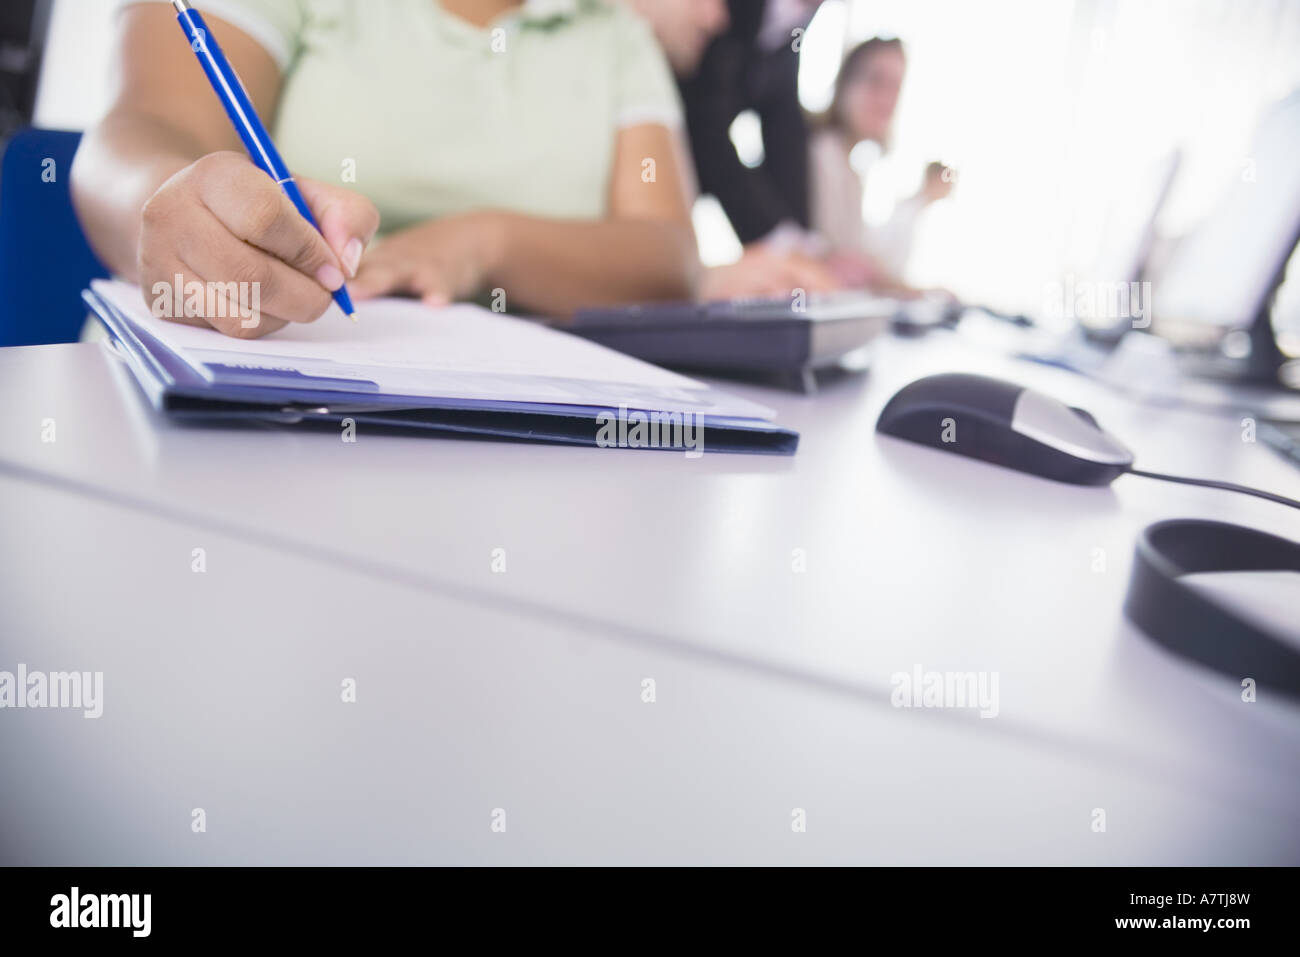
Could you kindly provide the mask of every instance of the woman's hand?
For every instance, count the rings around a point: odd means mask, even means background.
[[[217,151],[201,158],[169,178],[143,206],[137,263],[142,292],[155,315],[191,324],[211,326],[232,337],[251,338],[267,334],[291,322],[311,322],[331,306],[332,292],[356,273],[363,250],[379,226],[379,214],[370,201],[352,191],[302,178],[295,180],[322,230],[318,232],[299,212],[277,184],[243,154]],[[202,284],[203,297],[191,296],[194,281]],[[182,315],[174,315],[176,302],[186,304]]]
[[[430,306],[440,306],[455,300],[471,297],[482,290],[497,267],[502,246],[503,223],[490,212],[472,212],[448,216],[397,232],[380,240],[368,253],[355,281],[348,286],[356,299],[367,299],[385,295],[414,295]]]
[[[823,293],[843,287],[836,275],[822,263],[801,254],[775,252],[756,244],[746,249],[741,258],[734,263],[710,268],[705,271],[697,296],[702,301],[757,297],[770,298],[788,298],[798,289],[806,293]]]

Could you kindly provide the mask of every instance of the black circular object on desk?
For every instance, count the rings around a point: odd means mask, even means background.
[[[1144,529],[1138,539],[1124,609],[1129,619],[1152,639],[1177,654],[1239,679],[1252,678],[1259,686],[1281,691],[1300,699],[1300,649],[1289,643],[1286,637],[1247,620],[1222,603],[1182,581],[1183,576],[1203,572],[1300,571],[1300,544],[1268,533],[1228,523],[1205,520],[1179,519],[1159,522]]]

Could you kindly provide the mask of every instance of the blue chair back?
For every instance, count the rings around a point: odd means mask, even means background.
[[[0,346],[40,344],[76,341],[88,312],[79,295],[92,278],[107,277],[109,272],[90,249],[72,207],[69,185],[71,165],[81,137],[80,133],[26,128],[13,136],[6,145],[0,170]]]

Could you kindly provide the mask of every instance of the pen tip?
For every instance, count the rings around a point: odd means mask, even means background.
[[[346,314],[349,319],[354,322],[358,322],[357,317],[354,311]]]

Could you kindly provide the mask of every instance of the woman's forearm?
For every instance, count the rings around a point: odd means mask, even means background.
[[[169,179],[204,156],[226,150],[241,151],[241,142],[187,44],[177,43],[175,15],[164,4],[126,4],[116,18],[115,61],[123,65],[109,97],[113,105],[104,119],[84,136],[71,172],[72,199],[88,238],[105,265],[136,282],[142,213],[147,202]],[[260,44],[236,27],[213,16],[209,23],[261,116],[274,117],[281,81],[279,68]]]
[[[137,254],[142,209],[149,198],[174,174],[212,150],[226,148],[228,144],[204,144],[162,120],[143,114],[115,111],[85,136],[72,168],[71,185],[74,204],[89,241],[101,259],[112,271],[133,281],[137,280]]]
[[[550,315],[569,316],[580,307],[650,300],[688,299],[693,296],[699,270],[698,254],[691,226],[664,221],[631,219],[596,222],[549,220],[503,212],[491,214],[494,251],[488,277],[489,286],[506,290],[507,302]]]

